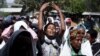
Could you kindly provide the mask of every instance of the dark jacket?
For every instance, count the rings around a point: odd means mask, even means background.
[[[94,43],[92,46],[92,51],[94,56],[100,56],[100,43]]]

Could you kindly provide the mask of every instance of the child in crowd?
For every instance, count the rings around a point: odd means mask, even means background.
[[[61,38],[63,35],[65,30],[64,19],[63,15],[60,9],[56,4],[52,3],[51,7],[58,11],[60,18],[61,22],[61,26],[60,29],[59,34],[56,34],[56,29],[55,24],[51,23],[49,23],[46,25],[45,26],[43,30],[43,28],[44,24],[43,26],[43,15],[44,11],[49,5],[49,3],[44,3],[40,9],[38,21],[39,21],[38,26],[39,24],[39,28],[38,31],[39,29],[38,33],[39,41],[37,47],[39,51],[37,52],[39,52],[38,55],[39,56],[59,56],[59,51],[60,51],[59,47],[60,49],[61,39],[63,38]]]

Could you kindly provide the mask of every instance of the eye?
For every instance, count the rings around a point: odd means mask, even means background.
[[[80,32],[79,30],[78,34],[86,34],[84,32]]]

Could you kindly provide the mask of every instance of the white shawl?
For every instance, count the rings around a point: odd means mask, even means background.
[[[66,28],[66,30],[63,37],[64,37],[64,40],[63,41],[65,42],[63,46],[62,44],[60,55],[61,56],[71,56],[71,49],[68,44],[68,38],[70,37],[69,33],[69,29]],[[89,41],[87,40],[81,44],[81,53],[84,55],[89,56],[93,56],[91,46]]]

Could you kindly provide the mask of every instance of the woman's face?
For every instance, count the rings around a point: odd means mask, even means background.
[[[76,37],[81,37],[82,39],[85,35],[85,30],[83,28],[79,28],[81,29],[78,29],[78,32]]]
[[[72,40],[71,41],[71,45],[76,49],[80,49],[83,37],[84,37],[85,33],[85,31],[81,28],[79,29],[77,29],[77,33],[74,35],[76,35],[74,39]],[[73,36],[72,34],[71,36]]]
[[[51,24],[47,27],[46,32],[47,35],[53,37],[51,36],[55,36],[56,30],[55,26],[52,24]]]
[[[75,39],[71,40],[71,45],[76,49],[80,49],[82,41],[82,38],[80,38],[76,37]]]
[[[91,35],[88,33],[86,33],[86,38],[90,41],[91,45],[95,40],[96,39],[93,39]]]

